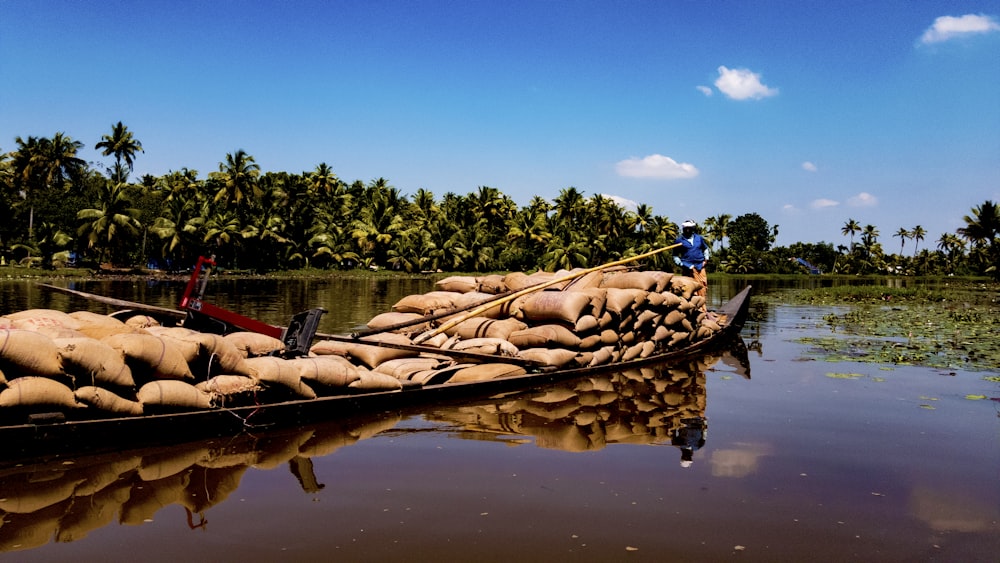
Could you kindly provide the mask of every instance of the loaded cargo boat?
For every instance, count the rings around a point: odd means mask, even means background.
[[[696,281],[669,273],[629,269],[624,266],[653,252],[616,263],[571,272],[448,277],[437,282],[435,291],[403,298],[388,311],[371,319],[364,330],[345,336],[316,333],[322,308],[297,314],[285,328],[272,326],[211,305],[203,297],[214,261],[202,258],[192,274],[178,310],[166,309],[48,286],[122,309],[107,316],[84,311],[28,310],[0,316],[0,427],[5,461],[117,449],[126,446],[165,444],[312,423],[355,413],[386,411],[421,404],[462,401],[630,367],[679,362],[722,347],[737,337],[749,311],[749,286],[716,311],[708,311]]]

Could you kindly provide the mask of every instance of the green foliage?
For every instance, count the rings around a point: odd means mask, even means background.
[[[574,186],[563,188],[551,202],[537,195],[523,208],[494,187],[482,186],[465,195],[448,192],[439,198],[425,188],[408,197],[383,178],[346,183],[324,162],[307,172],[263,172],[252,156],[241,149],[225,155],[217,170],[204,177],[186,167],[157,177],[128,180],[135,160],[143,150],[140,140],[120,121],[93,146],[115,161],[102,172],[75,156],[82,143],[60,132],[50,137],[15,138],[16,150],[0,155],[0,255],[55,263],[74,251],[86,265],[109,260],[120,266],[145,265],[149,260],[177,270],[191,264],[199,255],[212,254],[229,267],[258,272],[303,268],[476,272],[573,268],[597,265],[672,244],[677,235],[677,223],[643,203],[630,211],[601,194],[589,196]],[[749,274],[807,274],[792,258],[803,258],[827,273],[915,275],[952,274],[1000,274],[995,266],[1000,260],[998,207],[989,201],[973,209],[962,230],[941,236],[935,249],[920,246],[926,232],[919,226],[898,229],[899,255],[884,251],[877,227],[849,220],[840,233],[850,237],[850,246],[801,243],[772,249],[778,229],[754,212],[734,218],[726,213],[702,220],[702,230],[713,249],[711,267],[716,271]],[[647,264],[648,268],[673,269],[669,255],[656,255]],[[55,233],[68,234],[66,240],[49,237]]]
[[[730,249],[733,253],[738,254],[749,251],[764,252],[769,249],[775,238],[766,220],[756,213],[750,213],[736,217],[728,227],[728,234],[730,245]]]

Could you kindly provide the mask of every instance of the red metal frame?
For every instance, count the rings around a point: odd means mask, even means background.
[[[205,315],[243,329],[281,339],[285,330],[281,327],[273,326],[238,314],[213,305],[202,300],[211,270],[216,264],[213,257],[208,258],[200,256],[188,282],[181,300],[179,308],[183,310]]]

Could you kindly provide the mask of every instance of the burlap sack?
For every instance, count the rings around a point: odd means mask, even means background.
[[[74,392],[75,397],[78,402],[97,410],[109,413],[130,416],[142,416],[143,408],[140,402],[128,400],[107,389],[96,386],[83,386],[77,388]]]
[[[114,334],[141,332],[142,330],[127,325],[120,320],[109,316],[86,311],[77,311],[68,314],[79,323],[76,330],[91,338],[99,340]]]
[[[572,324],[576,323],[590,308],[591,298],[587,293],[576,291],[540,291],[531,294],[521,306],[522,321],[530,322],[561,321]]]
[[[530,348],[521,350],[519,356],[524,359],[540,362],[549,366],[562,367],[574,360],[579,352],[573,350],[558,348]]]
[[[338,388],[347,386],[360,378],[357,367],[344,358],[330,355],[329,356],[302,357],[289,360],[292,365],[298,369],[300,377],[309,384],[313,383],[327,387],[333,387]]]
[[[523,350],[528,348],[549,347],[577,349],[580,344],[580,337],[564,326],[555,324],[545,324],[531,327],[511,333],[508,340],[519,349]]]
[[[441,366],[442,360],[435,358],[430,358],[420,357],[418,358],[404,358],[386,361],[380,364],[375,371],[394,377],[402,381],[409,380],[413,374],[423,371],[433,370]]]
[[[3,369],[8,379],[16,378],[22,375],[35,375],[45,377],[57,377],[63,374],[63,370],[58,350],[53,340],[42,334],[28,330],[14,329],[0,329],[0,369]]]
[[[602,287],[608,288],[631,289],[638,289],[648,291],[655,290],[658,284],[658,279],[652,272],[644,271],[631,271],[629,272],[613,273],[604,277]]]
[[[161,326],[163,324],[158,320],[152,316],[141,314],[134,314],[123,321],[128,326],[138,329],[145,329],[151,327]]]
[[[518,348],[508,341],[500,338],[475,338],[467,340],[459,340],[446,347],[446,349],[499,356],[505,356],[512,357],[518,355]]]
[[[225,396],[253,393],[261,389],[260,382],[256,379],[248,376],[238,375],[222,374],[208,379],[195,385],[196,388],[207,393]]]
[[[193,385],[180,380],[156,380],[143,385],[137,393],[137,397],[144,409],[160,407],[191,409],[209,409],[213,407],[212,398],[210,394],[198,389]]]
[[[194,379],[185,358],[179,350],[164,339],[150,334],[116,334],[101,340],[112,347],[122,352],[134,376],[138,379],[146,378],[161,379]]]
[[[349,385],[350,388],[360,391],[388,391],[401,389],[402,386],[400,380],[392,376],[377,372],[361,369],[359,372],[360,378]]]
[[[352,358],[357,360],[366,366],[373,369],[383,362],[393,359],[418,356],[418,352],[387,347],[383,347],[376,344],[367,344],[363,342],[412,345],[412,341],[404,335],[392,333],[383,333],[368,337],[355,343],[346,343],[347,354]]]
[[[509,364],[495,363],[489,363],[470,366],[459,370],[449,379],[448,383],[454,383],[484,381],[505,377],[517,376],[527,373],[522,367]]]
[[[434,312],[452,308],[455,300],[460,294],[455,292],[437,291],[432,291],[424,294],[410,295],[403,298],[392,306],[392,310],[397,312],[412,313],[417,313],[423,315],[430,314]]]
[[[282,358],[270,356],[253,357],[245,360],[254,377],[261,381],[273,386],[279,386],[290,391],[300,398],[307,399],[315,399],[317,395],[313,389],[303,382],[298,368],[288,360]]]
[[[11,322],[11,327],[26,330],[33,330],[38,327],[55,327],[66,328],[74,330],[78,329],[79,323],[68,314],[62,311],[47,309],[30,309],[8,314],[3,317]]]
[[[7,387],[0,392],[0,407],[49,407],[65,409],[85,408],[77,402],[72,390],[67,386],[57,381],[45,377],[33,376],[26,376],[14,379],[8,382]]]
[[[496,295],[508,291],[507,287],[504,283],[504,277],[497,274],[488,275],[477,277],[478,285],[478,291],[487,294]]]
[[[131,387],[135,385],[131,370],[126,363],[122,352],[99,340],[83,337],[64,339],[55,339],[55,343],[65,371],[75,378],[78,386],[93,385],[104,387]]]
[[[490,319],[478,317],[473,317],[457,325],[450,330],[445,332],[451,336],[455,335],[464,340],[470,340],[476,338],[493,338],[508,339],[513,332],[526,329],[528,325],[516,319]]]
[[[425,316],[418,313],[387,312],[377,315],[367,322],[367,326],[372,329],[381,329],[421,319]],[[398,329],[402,333],[410,333],[423,332],[430,329],[430,324],[425,322]]]
[[[274,352],[279,352],[285,349],[282,341],[269,335],[246,331],[241,331],[228,334],[223,337],[226,341],[235,346],[244,358],[268,355]]]
[[[473,276],[449,276],[435,283],[436,288],[440,291],[463,293],[477,291],[479,287],[479,281]]]

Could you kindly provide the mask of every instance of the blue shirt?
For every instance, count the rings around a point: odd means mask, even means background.
[[[682,246],[675,250],[674,261],[679,266],[701,270],[704,262],[708,261],[710,254],[710,250],[704,238],[697,233],[693,233],[688,239],[681,235],[674,241]]]

